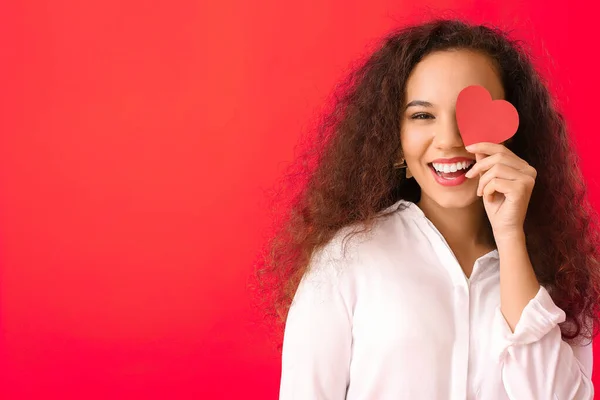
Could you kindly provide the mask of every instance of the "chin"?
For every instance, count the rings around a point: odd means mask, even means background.
[[[454,193],[450,193],[443,191],[442,192],[438,191],[427,196],[435,203],[440,207],[446,209],[458,209],[467,208],[482,200],[474,191],[471,193],[466,194],[465,191],[460,190]]]
[[[421,189],[421,197],[426,197],[428,202],[429,201],[445,209],[458,209],[467,208],[482,200],[477,194],[478,180],[467,179],[456,185],[450,185],[444,186],[434,180],[431,176],[431,171],[426,171],[430,174],[419,174],[414,176]]]
[[[459,209],[466,208],[471,206],[478,201],[479,201],[479,197],[477,196],[467,198],[463,197],[453,196],[439,196],[439,198],[433,198],[434,202],[436,202],[441,208],[450,209]]]

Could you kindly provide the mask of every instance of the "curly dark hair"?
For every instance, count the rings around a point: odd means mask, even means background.
[[[261,311],[276,334],[277,348],[281,349],[285,321],[292,299],[314,251],[329,242],[340,229],[360,223],[363,232],[369,231],[381,212],[401,199],[416,202],[420,199],[420,188],[414,179],[407,180],[404,173],[394,169],[393,165],[402,155],[399,133],[407,80],[415,65],[429,53],[453,49],[466,49],[483,53],[496,62],[505,91],[505,98],[516,107],[520,116],[519,130],[506,146],[538,171],[524,226],[531,261],[540,284],[547,288],[554,301],[566,314],[566,321],[560,325],[563,339],[573,345],[575,337],[593,339],[597,332],[600,285],[599,258],[597,254],[600,244],[596,214],[587,199],[586,187],[580,170],[578,157],[567,133],[567,127],[540,74],[536,71],[523,43],[509,37],[508,33],[497,28],[471,24],[458,20],[437,19],[422,24],[399,28],[386,36],[379,47],[355,66],[334,92],[328,107],[302,144],[301,152],[270,195],[274,226],[251,276],[250,287]]]

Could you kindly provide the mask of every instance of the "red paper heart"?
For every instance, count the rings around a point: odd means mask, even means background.
[[[456,106],[456,117],[459,130],[465,146],[480,142],[485,142],[502,143],[514,135],[518,129],[519,121],[519,116],[517,111],[513,105],[507,101],[503,100],[493,100],[490,94],[484,87],[475,85],[464,88],[458,95]]]

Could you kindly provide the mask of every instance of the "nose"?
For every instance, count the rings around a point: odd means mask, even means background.
[[[464,144],[462,140],[454,112],[451,117],[443,119],[437,128],[434,138],[434,144],[436,148],[443,149],[464,148]]]

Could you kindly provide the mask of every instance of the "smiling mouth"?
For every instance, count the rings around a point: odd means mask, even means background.
[[[460,169],[456,169],[456,167],[454,172],[451,171],[445,172],[438,171],[433,165],[433,163],[427,163],[428,167],[431,168],[434,173],[438,176],[443,179],[452,180],[462,176],[473,167],[474,163],[467,164],[464,168],[462,166]]]

